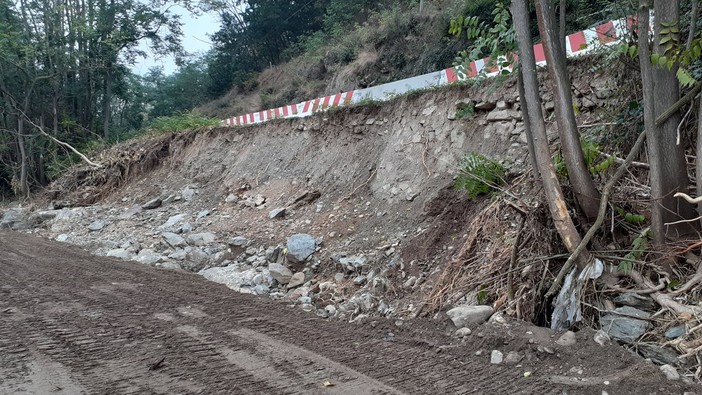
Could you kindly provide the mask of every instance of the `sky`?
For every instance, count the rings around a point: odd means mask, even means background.
[[[211,46],[209,36],[217,31],[220,25],[218,16],[214,13],[197,16],[193,16],[186,10],[178,6],[171,9],[181,16],[182,28],[183,34],[182,43],[185,50],[189,53],[193,54],[206,52]],[[146,74],[151,67],[158,66],[163,66],[165,75],[173,73],[177,70],[173,57],[166,57],[156,58],[150,52],[147,45],[143,45],[142,48],[151,55],[145,59],[141,59],[133,66],[132,70],[136,73],[142,75]]]

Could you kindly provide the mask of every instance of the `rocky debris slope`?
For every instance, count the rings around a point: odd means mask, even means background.
[[[510,79],[498,89],[460,86],[404,96],[381,106],[363,106],[325,113],[311,118],[268,123],[244,129],[224,129],[154,138],[143,143],[131,142],[102,154],[103,169],[73,171],[52,186],[50,210],[11,209],[4,212],[0,227],[35,232],[57,240],[75,244],[98,254],[166,268],[193,271],[238,291],[287,299],[321,315],[351,318],[370,314],[388,316],[414,316],[432,285],[431,281],[468,236],[467,221],[473,203],[451,190],[459,158],[470,151],[509,162],[517,170],[525,160],[526,142],[515,83]],[[574,81],[579,88],[576,98],[585,115],[595,103],[604,104],[613,96],[607,79],[590,80],[587,75]]]

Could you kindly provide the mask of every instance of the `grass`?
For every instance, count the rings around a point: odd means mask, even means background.
[[[185,113],[180,115],[161,117],[154,119],[148,129],[148,131],[160,134],[161,133],[169,133],[171,132],[178,133],[200,128],[207,127],[217,126],[220,124],[220,120],[203,116],[195,113]]]

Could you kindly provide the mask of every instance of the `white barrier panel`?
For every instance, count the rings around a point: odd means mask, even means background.
[[[493,76],[500,72],[501,67],[494,67],[488,70],[484,70],[489,62],[487,58],[471,62],[469,71],[462,65],[441,70],[368,88],[349,91],[275,108],[232,117],[221,121],[222,126],[241,126],[259,123],[274,119],[306,117],[318,112],[338,107],[361,103],[365,100],[386,101],[411,91],[446,85],[476,77],[480,75]],[[636,18],[627,18],[607,22],[587,30],[568,35],[565,44],[567,56],[571,57],[583,55],[591,52],[601,46],[610,46],[618,43],[636,23]],[[546,61],[543,45],[539,43],[533,46],[537,65],[544,66]],[[507,67],[510,72],[512,67]]]

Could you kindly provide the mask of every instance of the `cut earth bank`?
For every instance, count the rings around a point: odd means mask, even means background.
[[[335,110],[304,119],[276,121],[245,128],[224,128],[136,139],[108,150],[96,159],[104,166],[98,169],[75,168],[52,185],[45,202],[6,210],[0,226],[78,245],[94,253],[171,269],[193,271],[238,291],[281,299],[322,317],[358,321],[384,316],[401,326],[406,319],[424,315],[455,325],[456,336],[463,337],[493,314],[494,310],[534,322],[546,311],[537,290],[548,286],[548,261],[538,261],[538,254],[550,253],[547,240],[557,237],[544,223],[529,224],[542,238],[531,242],[537,247],[521,249],[520,259],[527,262],[515,276],[517,304],[505,303],[507,266],[493,264],[510,254],[518,223],[516,212],[486,196],[471,201],[452,186],[459,173],[459,158],[471,151],[511,164],[511,177],[521,179],[527,158],[526,141],[515,82],[509,79],[497,88],[488,83],[407,94],[391,101]],[[590,72],[591,60],[578,60],[571,70],[581,123],[597,119],[597,109],[617,105],[615,77]],[[488,230],[475,224],[486,211],[496,219],[489,230],[498,240],[499,248],[475,252],[475,240]],[[537,187],[510,190],[511,196],[532,207],[544,206]],[[658,349],[649,357],[660,364],[669,365]],[[553,111],[553,102],[544,88],[545,112]]]

